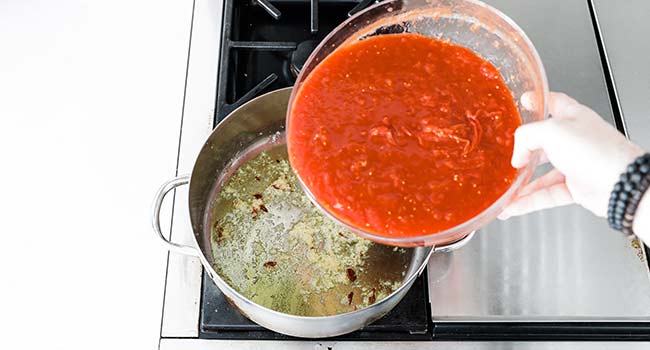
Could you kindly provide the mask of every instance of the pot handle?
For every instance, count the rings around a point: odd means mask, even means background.
[[[152,211],[152,224],[154,231],[164,243],[168,250],[192,256],[199,256],[198,250],[194,247],[178,244],[170,241],[163,235],[160,223],[160,214],[162,203],[168,192],[182,185],[185,185],[189,183],[189,175],[183,175],[167,181],[160,187],[155,196]]]
[[[461,239],[450,244],[439,246],[434,247],[433,251],[437,253],[446,253],[460,248],[467,244],[472,238],[475,235],[476,231],[471,231],[468,235]]]

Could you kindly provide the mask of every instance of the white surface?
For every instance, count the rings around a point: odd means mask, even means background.
[[[221,33],[221,22],[223,5],[220,0],[196,0],[193,20],[183,120],[179,154],[178,174],[190,174],[196,157],[212,129],[214,114],[218,62]],[[198,330],[202,268],[198,258],[171,253],[168,262],[161,336],[166,337],[198,337]],[[172,240],[177,243],[194,246],[188,208],[188,186],[183,186],[176,191],[172,232]]]
[[[29,0],[5,0],[0,3],[0,179],[0,238],[0,349],[154,349],[158,343],[166,254],[152,234],[148,219],[152,196],[158,185],[175,172],[192,3],[188,0],[37,1]]]

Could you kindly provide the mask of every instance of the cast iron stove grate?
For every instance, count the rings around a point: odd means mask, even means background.
[[[241,104],[262,93],[293,85],[295,81],[295,75],[316,45],[330,32],[352,14],[357,12],[375,2],[371,0],[239,0],[226,0],[224,6],[224,17],[216,103],[216,121],[220,120]]]

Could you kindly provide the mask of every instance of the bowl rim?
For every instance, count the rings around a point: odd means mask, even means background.
[[[318,208],[331,219],[353,232],[367,239],[383,244],[403,247],[424,246],[432,246],[452,242],[463,236],[463,232],[467,234],[484,226],[486,220],[491,222],[500,212],[499,208],[501,208],[514,198],[516,194],[531,178],[539,160],[539,151],[533,151],[528,164],[524,168],[519,168],[517,176],[508,189],[489,206],[465,222],[438,232],[414,236],[400,237],[391,237],[378,234],[353,225],[340,218],[319,202],[305,183],[299,173],[292,167],[300,185],[307,196],[314,204]],[[540,73],[543,97],[542,120],[548,116],[548,99],[549,93],[548,80],[544,66],[537,50],[530,39],[516,22],[499,10],[479,0],[456,0],[459,2],[463,2],[478,6],[492,13],[501,19],[515,31],[523,40],[524,45],[529,49],[533,58],[533,63]],[[308,67],[316,58],[316,54],[322,50],[326,45],[330,45],[329,41],[348,25],[367,13],[381,7],[385,7],[404,0],[390,0],[377,3],[361,11],[347,19],[330,32],[316,47],[303,66]],[[296,97],[308,75],[304,68],[297,77],[296,82],[290,96],[287,112],[285,126],[287,134],[287,148],[291,155],[289,138],[291,114]],[[355,31],[355,34],[375,24],[369,22],[367,25]],[[350,38],[345,38],[341,46],[348,42]],[[414,8],[405,12],[415,11]],[[291,157],[288,158],[291,164]]]

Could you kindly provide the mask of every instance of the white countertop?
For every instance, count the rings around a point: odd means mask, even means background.
[[[3,185],[0,200],[0,349],[64,348],[69,349],[152,349],[158,347],[166,254],[152,233],[148,219],[152,197],[158,185],[175,173],[192,8],[192,0],[96,1],[66,0],[54,1],[3,1],[0,8],[0,181]]]

